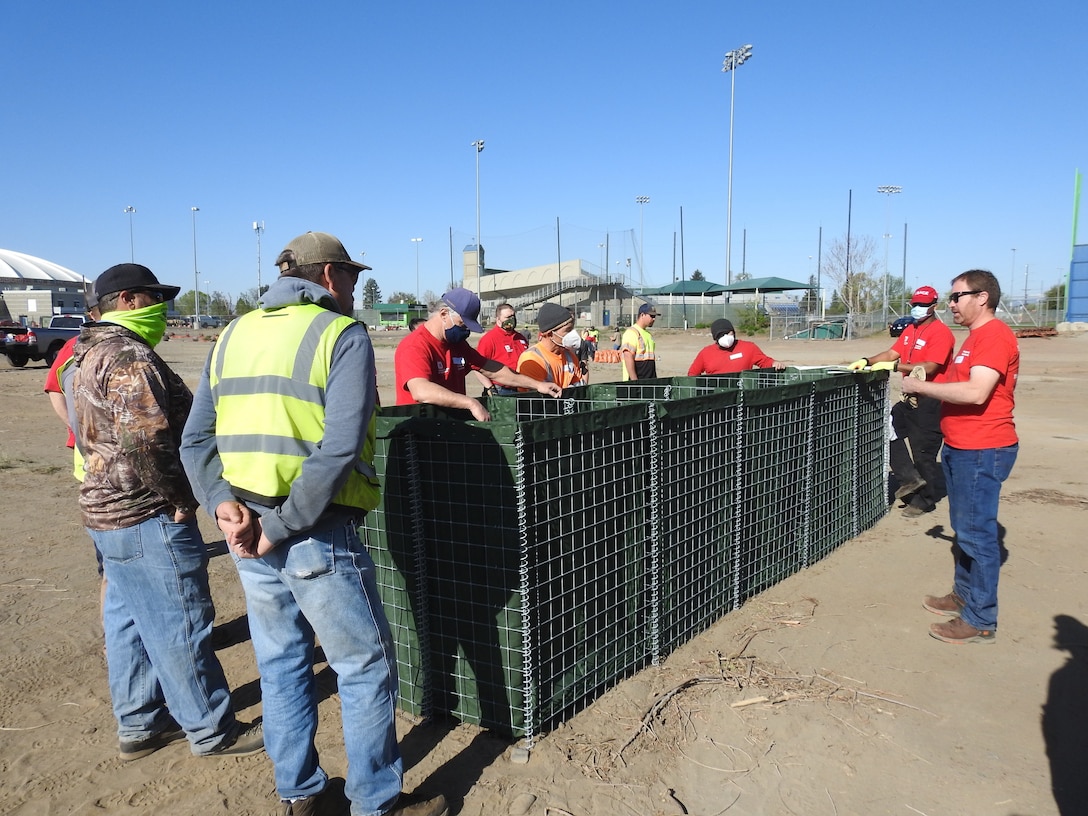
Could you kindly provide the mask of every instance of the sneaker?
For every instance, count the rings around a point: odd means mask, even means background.
[[[902,510],[902,516],[908,518],[916,518],[923,515],[927,512],[924,508],[911,504],[907,504]]]
[[[894,495],[895,499],[902,500],[926,486],[926,481],[920,478],[918,478],[900,486],[896,491]]]
[[[211,751],[200,756],[206,757],[247,756],[255,754],[264,750],[263,726],[259,723],[249,725],[238,723],[232,736],[227,738]]]
[[[323,791],[315,795],[290,802],[285,802],[284,816],[347,816],[350,811],[350,802],[344,793],[344,781],[340,779],[332,779]]]
[[[961,599],[954,591],[942,597],[931,596],[926,596],[923,603],[923,607],[927,610],[935,614],[951,617],[958,617],[966,604]]]
[[[394,807],[385,816],[448,816],[449,808],[445,798],[442,794],[425,799],[417,794],[402,794]]]
[[[959,645],[971,643],[994,643],[996,633],[992,630],[978,629],[974,627],[957,617],[947,622],[932,624],[930,628],[931,636],[944,642]]]
[[[119,742],[119,756],[122,761],[132,761],[148,756],[169,744],[185,737],[185,732],[180,728],[172,727],[152,736],[139,740]]]

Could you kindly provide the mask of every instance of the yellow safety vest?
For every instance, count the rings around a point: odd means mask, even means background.
[[[278,506],[287,498],[293,481],[300,476],[304,461],[317,447],[324,435],[325,393],[334,346],[340,335],[357,321],[314,304],[299,304],[271,310],[258,310],[238,318],[222,333],[213,350],[210,367],[210,384],[216,412],[217,447],[223,466],[223,476],[240,499],[251,499],[269,506]],[[379,504],[380,487],[373,465],[377,408],[371,417],[362,453],[346,484],[333,499],[332,506],[371,511]]]
[[[621,352],[623,346],[630,346],[635,349],[634,358],[636,365],[640,362],[655,361],[655,342],[650,332],[636,324],[631,326],[625,331],[622,339]],[[622,381],[629,381],[629,376],[626,365],[622,365]],[[631,333],[635,342],[630,342],[628,338]]]

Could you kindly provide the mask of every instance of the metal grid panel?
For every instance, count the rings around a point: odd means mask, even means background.
[[[484,403],[494,422],[525,422],[552,417],[569,415],[584,411],[614,407],[618,404],[615,399],[601,398],[594,398],[586,387],[568,388],[558,399],[533,393],[502,396],[489,396]]]
[[[889,381],[886,374],[870,375],[858,375],[856,427],[858,436],[855,451],[857,476],[854,504],[857,514],[857,526],[853,534],[859,534],[876,524],[885,514],[888,508],[887,475],[888,471],[888,389]]]
[[[656,626],[652,634],[655,662],[715,622],[732,607],[734,597],[731,520],[735,498],[736,391],[731,391],[663,406],[657,443],[659,468],[655,502],[659,508],[657,524],[657,575],[652,584],[658,587]]]
[[[857,386],[852,378],[831,381],[831,388],[817,388],[814,394],[812,464],[812,490],[808,563],[815,563],[854,535],[853,507],[856,458],[853,454],[857,444],[856,412]]]
[[[515,453],[511,438],[498,434],[505,426],[436,421],[414,434],[420,477],[421,540],[425,543],[425,569],[428,599],[429,680],[433,714],[446,714],[509,734],[521,733],[525,726],[523,620],[523,603],[520,588],[521,547],[517,509]]]
[[[558,401],[533,395],[499,398],[510,419],[488,423],[466,422],[467,414],[422,407],[395,410],[379,422],[378,467],[384,498],[365,526],[397,644],[402,707],[419,714],[445,713],[510,734],[532,737],[588,705],[601,691],[696,634],[734,605],[793,573],[883,514],[886,452],[886,377],[828,378],[814,372],[765,372],[734,378],[679,378],[674,383],[606,384],[571,390]],[[704,390],[711,395],[676,400]]]
[[[735,597],[738,604],[799,570],[805,563],[805,512],[812,491],[806,481],[810,414],[812,407],[811,388],[804,383],[756,390],[742,389],[742,409],[738,432],[737,463],[734,476],[739,483],[735,520]]]
[[[645,638],[647,612],[646,555],[649,536],[646,482],[653,467],[650,456],[647,420],[628,410],[626,420],[591,429],[568,423],[564,435],[537,434],[540,440],[523,442],[528,619],[535,696],[530,732],[551,727],[589,704],[601,691],[647,664],[650,650]]]
[[[429,712],[428,651],[426,644],[427,590],[420,571],[424,564],[418,548],[422,539],[418,527],[420,521],[418,464],[410,435],[399,432],[403,419],[381,419],[379,423],[375,452],[375,467],[382,480],[382,496],[379,506],[367,515],[359,530],[362,540],[375,563],[377,584],[393,637],[399,682],[399,707],[419,717]]]
[[[673,386],[673,380],[669,378],[652,379],[622,382],[615,382],[586,385],[587,398],[595,400],[612,400],[616,403],[621,403],[645,401],[662,401],[670,399]]]

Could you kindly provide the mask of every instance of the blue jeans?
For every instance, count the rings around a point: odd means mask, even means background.
[[[1008,477],[1016,461],[1018,445],[1001,448],[966,450],[951,447],[946,444],[942,456],[942,464],[947,484],[950,519],[957,545],[954,585],[955,592],[966,603],[960,616],[965,622],[978,629],[996,630],[998,613],[998,586],[1001,557],[997,520],[1001,485]]]
[[[110,691],[121,742],[139,741],[172,726],[170,716],[185,730],[194,754],[209,753],[234,731],[235,719],[226,678],[211,643],[214,609],[208,581],[208,555],[195,520],[176,524],[172,516],[161,514],[131,527],[109,531],[87,530],[102,554],[107,587],[103,611]]]
[[[246,597],[252,641],[261,677],[265,747],[274,764],[277,790],[283,800],[318,794],[328,784],[314,742],[318,721],[317,689],[313,670],[315,635],[338,678],[348,768],[346,788],[354,816],[378,816],[392,807],[400,793],[403,773],[394,723],[397,677],[392,637],[376,587],[374,563],[360,541],[354,524],[286,540],[261,559],[234,558]]]

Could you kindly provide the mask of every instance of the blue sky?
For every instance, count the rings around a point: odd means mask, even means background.
[[[820,227],[825,247],[846,235],[848,192],[852,190],[852,234],[874,237],[893,274],[903,270],[903,224],[907,224],[907,284],[935,283],[943,292],[956,272],[989,267],[1005,285],[1036,293],[1062,279],[1070,260],[1074,171],[1088,169],[1088,107],[1085,103],[1088,3],[1076,0],[1013,2],[685,2],[415,3],[311,2],[65,3],[10,0],[0,6],[4,181],[0,212],[0,247],[44,257],[91,277],[130,256],[130,205],[135,259],[150,266],[162,281],[237,294],[257,284],[257,247],[252,222],[264,221],[262,281],[270,282],[274,257],[290,238],[309,229],[333,232],[371,267],[383,293],[415,289],[417,236],[422,290],[442,291],[450,277],[450,229],[459,279],[462,248],[475,240],[477,139],[486,140],[480,161],[482,239],[490,268],[517,268],[555,261],[558,217],[561,254],[600,267],[607,232],[610,268],[638,251],[641,218],[645,284],[662,285],[681,275],[680,211],[683,207],[683,272],[725,282],[730,76],[720,71],[725,52],[751,42],[754,55],[736,73],[732,226],[733,272],[804,279],[815,272]],[[901,195],[879,195],[878,185],[900,185]],[[192,206],[197,206],[195,275]]]

